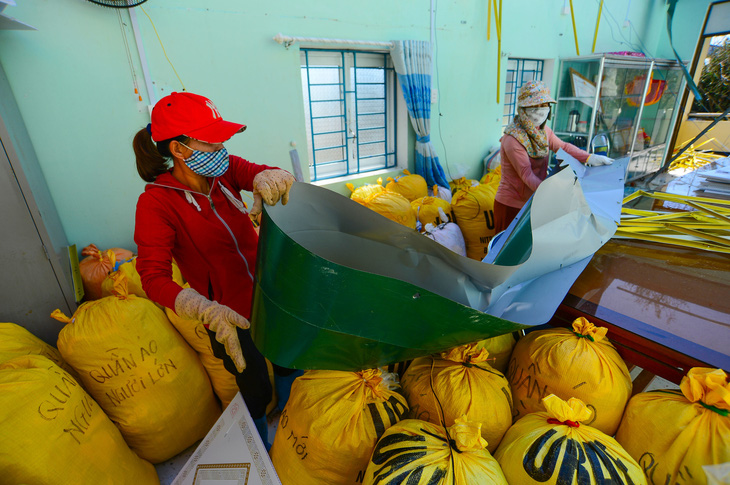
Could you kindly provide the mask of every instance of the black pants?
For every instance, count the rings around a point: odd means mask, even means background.
[[[253,419],[264,417],[266,413],[266,408],[272,397],[272,387],[269,377],[265,358],[255,346],[248,330],[237,328],[238,336],[246,364],[246,368],[239,374],[233,361],[227,354],[224,345],[215,340],[215,333],[208,330],[211,345],[214,355],[222,360],[226,369],[235,376],[237,384],[251,415]],[[281,376],[286,376],[296,371],[273,364],[274,374]]]

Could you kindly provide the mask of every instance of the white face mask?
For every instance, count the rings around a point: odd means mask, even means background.
[[[550,107],[528,107],[526,108],[522,108],[524,112],[527,117],[536,127],[540,127],[547,119],[550,112]]]

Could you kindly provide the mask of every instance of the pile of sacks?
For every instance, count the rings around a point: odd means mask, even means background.
[[[57,310],[50,316],[64,324],[55,347],[48,345],[17,324],[0,322],[0,434],[4,438],[0,444],[0,466],[3,483],[59,483],[59,476],[67,483],[130,483],[147,484],[160,483],[153,464],[167,461],[203,438],[238,391],[235,378],[213,354],[207,331],[201,322],[181,319],[173,312],[150,301],[142,289],[133,253],[117,248],[105,252],[91,247],[81,269],[87,298],[70,317]],[[173,277],[179,284],[186,286],[178,269],[173,263]],[[272,410],[276,402],[273,398],[268,410]]]
[[[289,401],[281,417],[270,457],[283,484],[369,484],[396,483],[423,484],[482,483],[513,484],[654,483],[713,483],[715,477],[727,477],[727,464],[730,460],[730,380],[721,369],[691,369],[678,390],[644,392],[630,398],[632,384],[628,368],[606,336],[606,331],[580,317],[570,329],[557,328],[530,332],[518,340],[511,334],[458,347],[442,353],[388,367],[402,370],[399,375],[380,368],[358,372],[309,371],[295,381]]]
[[[346,184],[351,192],[351,199],[406,227],[417,230],[442,245],[463,256],[481,261],[488,252],[488,245],[495,233],[493,205],[501,174],[500,167],[498,166],[479,181],[463,178],[452,181],[449,188],[441,187],[437,185],[429,188],[422,176],[404,170],[403,175],[396,178],[388,178],[388,183],[383,187],[381,178],[374,184],[366,184],[356,189],[353,184]]]

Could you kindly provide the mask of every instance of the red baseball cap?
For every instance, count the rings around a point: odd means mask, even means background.
[[[221,143],[226,141],[236,134],[245,130],[246,125],[230,122],[223,120],[218,110],[211,100],[206,97],[187,92],[174,92],[155,103],[151,116],[151,131],[152,139],[157,142],[174,138],[181,135],[185,135],[200,141],[208,143]]]

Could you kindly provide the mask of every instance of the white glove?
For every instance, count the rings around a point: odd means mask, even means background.
[[[181,317],[186,319],[199,320],[211,330],[215,332],[216,340],[224,345],[226,352],[232,359],[239,373],[246,369],[246,364],[239,341],[236,328],[248,329],[250,325],[248,320],[234,311],[229,307],[207,299],[191,288],[185,288],[177,296],[175,302],[175,312]]]
[[[601,155],[597,154],[591,154],[585,164],[587,166],[593,167],[605,165],[611,165],[614,160],[606,156]]]
[[[253,192],[254,202],[250,214],[254,216],[262,212],[262,201],[268,205],[275,205],[280,199],[283,206],[288,203],[290,189],[295,180],[294,176],[285,170],[277,169],[263,170],[255,176],[253,182]]]

